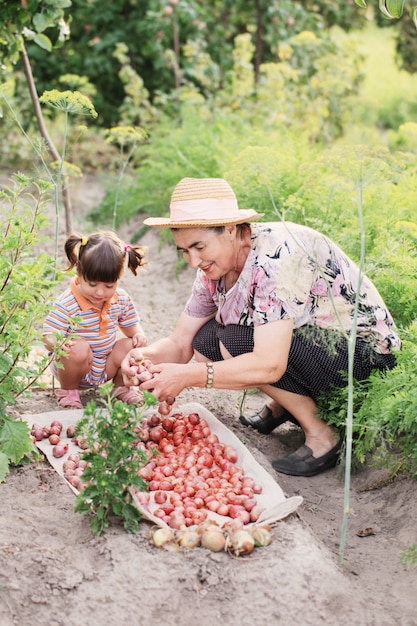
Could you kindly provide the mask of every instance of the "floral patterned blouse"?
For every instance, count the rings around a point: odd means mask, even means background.
[[[393,320],[385,304],[373,283],[364,275],[360,276],[359,268],[334,242],[320,233],[308,227],[288,222],[251,224],[252,238],[252,247],[238,280],[229,291],[225,292],[222,280],[216,281],[208,279],[202,270],[198,270],[191,294],[185,308],[185,313],[192,317],[206,317],[215,313],[216,320],[223,325],[234,324],[255,326],[282,319],[294,319],[294,328],[308,326],[350,332],[353,323],[355,299],[359,280],[359,304],[357,322],[357,335],[379,353],[389,353],[401,345]]]

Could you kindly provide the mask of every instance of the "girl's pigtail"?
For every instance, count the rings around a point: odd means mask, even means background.
[[[136,277],[137,273],[137,269],[147,263],[144,261],[145,255],[145,248],[138,246],[125,245],[124,249],[127,255],[128,267]]]
[[[82,246],[83,247],[88,243],[88,239],[84,236],[77,233],[75,233],[68,236],[64,246],[65,252],[69,262],[68,267],[66,267],[66,271],[70,270],[77,265]]]

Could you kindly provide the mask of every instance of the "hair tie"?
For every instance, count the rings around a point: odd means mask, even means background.
[[[130,245],[125,245],[124,248],[125,252],[126,252],[131,249],[132,249],[132,246]]]
[[[81,239],[81,241],[80,245],[82,246],[86,246],[88,242],[88,238],[84,236]]]

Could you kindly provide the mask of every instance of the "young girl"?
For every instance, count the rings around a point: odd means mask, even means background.
[[[52,352],[58,341],[56,333],[77,335],[64,344],[65,355],[58,358],[59,368],[55,362],[51,367],[53,374],[59,381],[61,388],[55,391],[60,406],[70,408],[82,408],[79,389],[96,387],[110,379],[114,382],[113,396],[129,404],[141,404],[143,394],[136,388],[124,387],[119,365],[130,348],[147,346],[147,340],[139,322],[138,314],[129,295],[117,286],[127,266],[136,276],[138,267],[144,265],[144,248],[126,245],[112,232],[96,232],[88,238],[78,234],[71,234],[66,240],[65,250],[69,263],[66,271],[76,267],[76,276],[71,279],[70,285],[57,300],[46,318],[43,328],[43,340],[47,349]],[[126,337],[115,339],[119,328]]]

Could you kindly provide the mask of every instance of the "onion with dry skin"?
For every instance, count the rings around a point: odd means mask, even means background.
[[[271,543],[272,539],[271,533],[270,533],[269,529],[263,526],[259,526],[253,525],[250,530],[255,542],[255,547],[262,547],[267,546]]]
[[[221,528],[213,524],[206,526],[201,535],[201,546],[208,549],[213,552],[220,552],[224,550],[226,545],[226,538]]]
[[[153,542],[156,547],[164,547],[166,544],[175,542],[175,533],[171,529],[167,528],[158,528],[153,532],[152,537]]]
[[[178,531],[177,536],[177,542],[179,546],[185,548],[189,549],[194,548],[200,545],[201,540],[200,535],[196,530],[187,529]]]
[[[255,546],[255,542],[254,538],[250,532],[246,530],[238,530],[237,532],[230,535],[229,537],[230,541],[228,547],[231,553],[237,556],[242,556],[250,554],[253,550]]]

